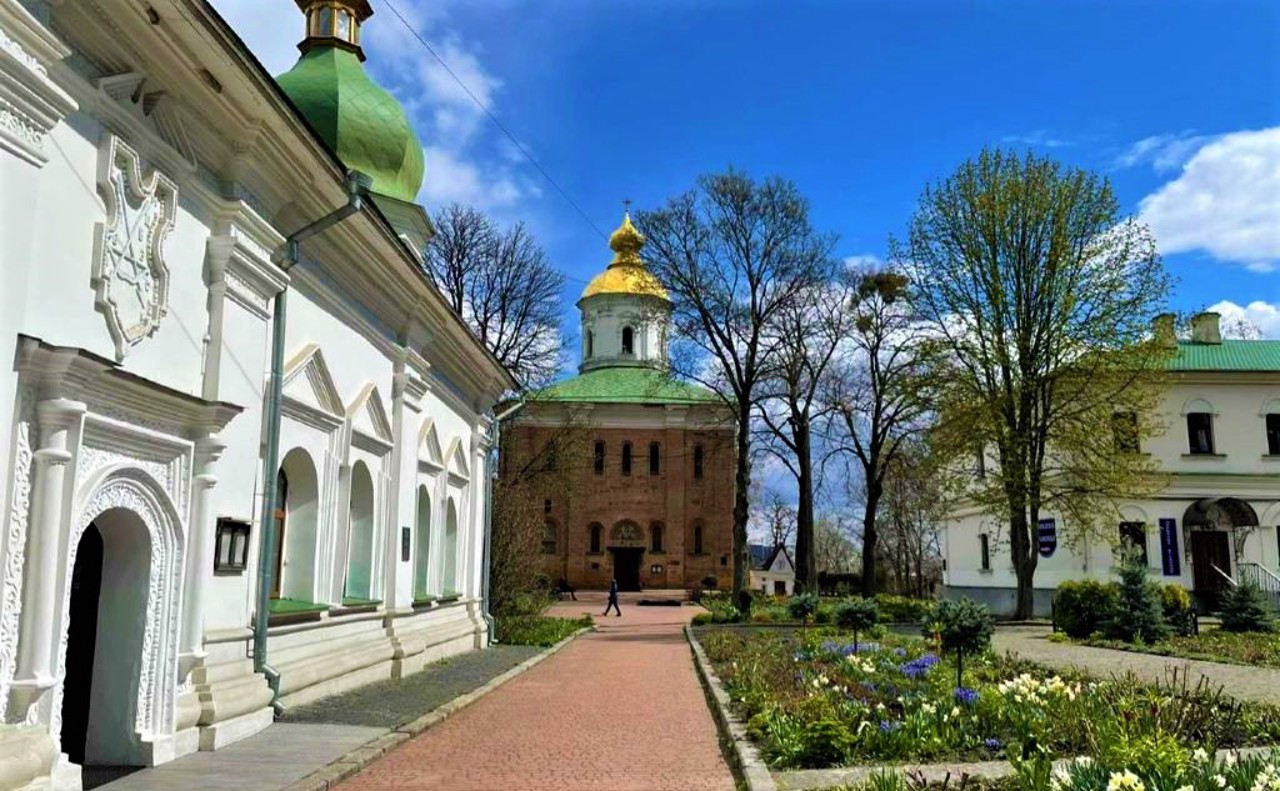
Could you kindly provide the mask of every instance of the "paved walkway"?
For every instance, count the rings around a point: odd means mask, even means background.
[[[379,791],[446,788],[455,791],[493,791],[498,788],[531,791],[734,791],[734,780],[720,752],[717,732],[694,670],[691,653],[680,630],[698,609],[691,607],[637,607],[624,596],[621,617],[597,618],[598,630],[577,639],[561,652],[382,758],[339,786],[345,791]],[[572,616],[589,611],[598,616],[605,604],[599,594],[581,594],[575,602],[557,604],[553,614]]]
[[[495,646],[485,651],[468,653],[433,664],[402,680],[391,680],[369,685],[289,711],[284,720],[257,734],[215,752],[199,752],[153,768],[135,771],[102,786],[102,782],[120,774],[119,770],[89,770],[86,774],[86,788],[102,787],[108,791],[193,791],[200,789],[237,791],[284,788],[394,728],[418,717],[460,695],[470,692],[544,649],[521,646]]]
[[[1165,680],[1169,669],[1189,669],[1196,683],[1202,676],[1234,698],[1280,705],[1280,669],[1218,663],[1052,642],[1046,639],[1051,630],[1047,627],[1000,627],[994,632],[993,645],[997,650],[1015,653],[1021,657],[1052,666],[1073,666],[1102,677],[1129,672],[1149,680]]]

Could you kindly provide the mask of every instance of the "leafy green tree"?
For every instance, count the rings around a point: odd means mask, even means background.
[[[972,459],[979,454],[995,462],[966,494],[975,504],[1006,522],[1008,543],[1017,579],[1016,616],[1026,618],[1033,614],[1033,584],[1038,558],[1036,528],[1042,512],[1061,514],[1061,540],[1068,543],[1117,523],[1117,501],[1146,494],[1161,487],[1154,463],[1132,446],[1159,430],[1156,406],[1171,339],[1151,333],[1151,321],[1165,302],[1171,284],[1146,226],[1120,216],[1118,201],[1105,178],[1028,153],[1024,157],[989,149],[925,192],[912,219],[906,246],[895,245],[894,257],[912,262],[913,307],[943,354],[934,376],[940,419],[932,444],[957,458]],[[1127,427],[1124,438],[1116,434],[1118,424]]]
[[[637,224],[647,238],[646,252],[651,269],[671,293],[673,331],[690,355],[676,355],[676,365],[717,392],[733,412],[735,423],[735,495],[733,513],[733,585],[735,592],[747,589],[749,568],[748,545],[753,438],[752,423],[763,385],[781,352],[771,325],[780,312],[799,303],[816,284],[826,280],[831,269],[833,238],[817,232],[810,223],[808,202],[793,183],[777,177],[757,181],[738,171],[701,176],[693,189],[669,199],[660,209],[638,213]]]

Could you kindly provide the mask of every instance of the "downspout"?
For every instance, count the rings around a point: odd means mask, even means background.
[[[487,626],[489,644],[497,644],[495,619],[490,612],[490,559],[494,508],[493,499],[493,479],[499,473],[496,461],[500,456],[500,427],[502,422],[526,405],[522,399],[509,409],[496,416],[490,429],[491,447],[495,462],[491,464],[486,477],[486,518],[483,548],[482,591],[482,614]]]
[[[274,297],[272,337],[272,353],[265,414],[266,428],[266,447],[262,464],[264,488],[260,523],[263,535],[259,560],[257,600],[253,630],[253,652],[254,672],[264,674],[272,693],[271,705],[278,715],[283,709],[279,702],[280,690],[280,674],[267,662],[267,640],[270,600],[273,583],[275,548],[275,532],[271,527],[278,495],[277,482],[286,327],[287,285]],[[352,170],[346,176],[347,203],[290,235],[272,257],[285,273],[299,262],[300,243],[362,209],[371,181],[370,177]]]

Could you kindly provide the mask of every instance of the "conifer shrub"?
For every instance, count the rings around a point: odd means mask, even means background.
[[[986,651],[990,644],[993,630],[993,619],[986,607],[968,598],[953,599],[937,602],[922,631],[926,637],[936,636],[940,642],[942,651],[955,656],[957,672],[957,687],[963,687],[963,666],[965,657],[978,655]]]
[[[1119,593],[1115,585],[1092,580],[1065,581],[1058,586],[1054,599],[1053,618],[1055,628],[1073,639],[1087,638],[1113,619]]]
[[[788,604],[788,612],[791,617],[797,620],[805,621],[812,617],[818,608],[818,596],[813,593],[803,593],[793,596]]]
[[[837,625],[852,632],[854,637],[854,652],[858,653],[858,634],[865,634],[877,625],[879,618],[879,608],[875,600],[859,597],[853,597],[842,602],[836,610],[835,619]]]
[[[1131,643],[1139,640],[1150,645],[1169,636],[1169,628],[1163,613],[1160,586],[1148,579],[1146,565],[1136,560],[1125,560],[1119,567],[1119,581],[1115,608],[1106,630],[1108,637]]]
[[[1229,588],[1222,598],[1220,608],[1221,629],[1230,632],[1270,632],[1274,626],[1274,617],[1271,604],[1262,590],[1251,582],[1246,582]]]

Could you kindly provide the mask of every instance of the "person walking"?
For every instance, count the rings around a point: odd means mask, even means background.
[[[613,578],[610,586],[607,605],[602,617],[608,615],[611,607],[614,610],[617,617],[621,615],[619,606],[618,597],[619,592],[617,580]]]

